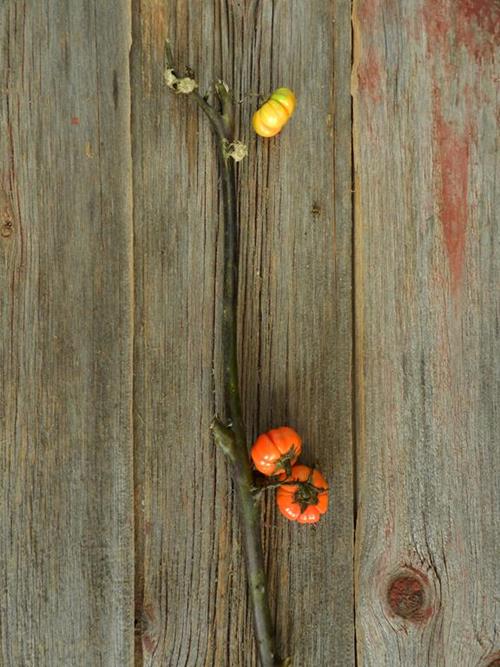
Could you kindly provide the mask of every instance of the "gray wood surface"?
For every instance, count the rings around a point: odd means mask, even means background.
[[[500,24],[500,5],[496,2],[433,2],[381,3],[376,0],[356,0],[354,7],[355,60],[353,76],[356,209],[355,230],[358,486],[359,492],[356,561],[358,659],[361,665],[448,666],[479,667],[489,665],[499,647],[498,627],[500,503],[499,450],[499,280],[497,100],[498,71],[495,67]]]
[[[190,100],[175,97],[162,83],[164,38],[172,38],[177,60],[193,67],[204,91],[214,77],[225,77],[239,98],[286,84],[298,93],[298,111],[279,137],[262,141],[249,130],[257,98],[250,96],[239,107],[239,133],[250,149],[238,172],[241,211],[240,362],[243,400],[249,440],[268,427],[289,423],[305,437],[304,461],[320,464],[331,484],[332,509],[315,530],[285,523],[270,498],[263,504],[263,535],[280,650],[302,667],[488,667],[500,659],[498,589],[500,375],[499,371],[497,69],[500,11],[497,0],[353,1],[337,0],[147,0],[121,1],[5,0],[0,5],[0,661],[1,667],[256,667],[235,500],[226,462],[210,441],[208,426],[221,401],[219,333],[222,235],[214,146],[207,123]]]
[[[225,459],[215,451],[207,429],[221,398],[213,393],[212,366],[220,373],[220,352],[216,344],[222,243],[214,147],[207,122],[188,100],[176,98],[161,85],[163,39],[171,37],[178,60],[193,67],[204,90],[214,76],[224,76],[239,96],[287,84],[297,92],[299,103],[297,114],[279,138],[267,142],[250,133],[250,117],[257,104],[254,96],[240,107],[240,137],[249,144],[249,157],[238,170],[241,205],[241,256],[240,323],[242,393],[249,438],[270,427],[290,423],[305,436],[305,460],[320,462],[333,486],[333,510],[316,531],[286,524],[276,513],[272,500],[264,508],[264,539],[281,652],[294,654],[298,665],[353,665],[354,659],[352,588],[352,524],[351,338],[350,8],[349,3],[313,2],[182,2],[140,2],[135,17],[132,55],[136,305],[135,391],[137,532],[136,601],[142,613],[143,638],[136,653],[145,665],[255,665],[255,660],[235,505]]]
[[[130,17],[125,3],[79,2],[25,2],[10,0],[0,3],[0,309],[1,316],[0,375],[0,524],[0,664],[5,667],[130,666],[133,656],[133,638],[132,387],[132,239],[129,57]]]

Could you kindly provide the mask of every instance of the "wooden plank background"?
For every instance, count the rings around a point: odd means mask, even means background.
[[[298,112],[279,138],[263,142],[249,131],[255,96],[241,102],[238,127],[251,152],[238,171],[241,221],[240,350],[243,402],[249,438],[272,426],[290,422],[305,436],[305,460],[320,463],[332,485],[332,512],[312,531],[283,522],[269,499],[263,507],[263,535],[280,650],[305,667],[376,665],[487,667],[500,657],[497,566],[500,494],[498,476],[499,376],[497,70],[500,8],[496,0],[354,0],[236,0],[30,1],[6,0],[0,5],[0,356],[1,520],[0,547],[0,664],[7,667],[76,665],[197,667],[256,666],[234,498],[226,464],[210,441],[207,425],[220,405],[219,297],[221,285],[221,227],[214,148],[207,123],[189,100],[173,97],[162,82],[164,38],[171,37],[178,60],[193,67],[204,90],[219,75],[233,85],[237,98],[289,84],[298,93]]]
[[[10,667],[49,665],[128,665],[133,658],[132,355],[132,229],[129,50],[131,30],[130,15],[122,3],[94,2],[2,2],[0,7],[1,79],[0,186],[1,309],[1,522],[0,571],[1,637],[0,664]]]
[[[500,32],[500,4],[493,2],[455,2],[427,0],[396,4],[369,0],[354,1],[355,62],[353,71],[356,184],[356,277],[357,436],[359,507],[356,539],[357,640],[361,665],[446,665],[481,666],[489,663],[495,650],[499,650],[498,623],[500,500],[499,268],[497,102],[494,55]]]
[[[176,98],[161,85],[164,37],[174,35],[177,58],[194,68],[204,89],[213,75],[230,79],[238,99],[251,91],[269,91],[285,80],[306,103],[280,138],[264,143],[249,132],[254,99],[240,105],[240,135],[249,145],[250,154],[239,170],[241,229],[240,333],[243,403],[249,437],[272,426],[290,422],[305,436],[305,458],[320,461],[334,485],[334,511],[317,531],[303,531],[278,519],[272,501],[264,507],[264,533],[273,603],[283,654],[293,653],[299,664],[326,664],[334,654],[343,665],[353,664],[352,519],[351,200],[350,143],[350,12],[347,4],[333,8],[330,2],[263,3],[141,2],[135,18],[132,58],[133,105],[136,289],[135,411],[138,443],[136,470],[137,527],[136,600],[143,613],[143,641],[140,650],[145,665],[255,665],[238,526],[227,465],[210,442],[209,425],[221,398],[213,393],[212,369],[221,370],[220,351],[213,341],[221,314],[214,300],[220,292],[222,237],[218,214],[216,161],[209,126],[189,100]]]

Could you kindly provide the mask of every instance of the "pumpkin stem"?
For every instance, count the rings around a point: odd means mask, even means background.
[[[293,445],[288,452],[282,455],[279,459],[276,464],[276,469],[281,469],[285,471],[286,477],[290,477],[291,473],[292,465],[292,461],[296,456],[296,451]]]

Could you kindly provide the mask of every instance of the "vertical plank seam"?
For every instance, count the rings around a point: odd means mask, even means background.
[[[360,459],[363,446],[363,347],[363,302],[361,290],[362,286],[361,218],[359,180],[357,173],[357,157],[359,153],[359,138],[358,134],[355,97],[357,90],[356,75],[360,57],[360,41],[359,29],[356,25],[356,0],[351,0],[351,33],[352,37],[351,60],[351,139],[352,207],[351,211],[352,225],[352,295],[353,321],[352,325],[353,347],[353,406],[352,410],[353,426],[353,513],[354,525],[353,574],[353,597],[354,663],[356,667],[362,663],[358,650],[357,611],[359,595],[357,571],[358,561],[358,511],[360,503],[360,477],[361,470]]]
[[[130,286],[130,348],[129,352],[131,360],[130,367],[131,371],[130,386],[131,397],[129,417],[130,421],[131,461],[131,505],[132,509],[131,544],[131,580],[132,594],[130,603],[131,607],[132,630],[131,653],[132,666],[136,664],[135,653],[136,634],[135,611],[136,573],[137,563],[135,555],[136,514],[135,499],[135,486],[136,478],[135,471],[136,449],[135,424],[135,373],[136,315],[135,244],[135,199],[134,176],[133,133],[133,115],[132,97],[133,93],[132,70],[133,24],[133,0],[129,0],[128,7],[129,41],[128,64],[129,94],[129,140],[130,162],[130,178],[129,182],[130,192],[130,209],[129,264]]]
[[[353,643],[354,643],[353,652],[354,667],[358,667],[357,645],[356,600],[355,555],[358,495],[357,470],[357,375],[356,371],[357,365],[356,324],[356,266],[355,219],[356,213],[354,147],[354,117],[352,87],[351,86],[350,97],[350,104],[351,166],[351,178],[350,182],[351,192],[351,277],[352,292],[351,311],[352,346],[351,369],[353,379],[351,397],[352,461],[353,542],[352,559],[353,578],[352,601]],[[354,51],[355,45],[354,40],[353,11],[353,0],[349,2],[351,22],[351,77],[354,66]]]
[[[129,121],[131,168],[131,217],[132,221],[131,260],[131,283],[132,333],[131,337],[132,345],[132,370],[131,387],[132,397],[131,401],[132,423],[132,467],[133,547],[132,553],[133,563],[133,663],[134,667],[143,667],[142,638],[142,614],[138,613],[139,607],[142,611],[143,603],[143,598],[138,605],[138,596],[143,597],[143,586],[139,586],[139,580],[144,578],[143,563],[142,559],[138,558],[138,513],[140,509],[136,492],[137,478],[137,467],[136,406],[135,402],[136,396],[135,370],[136,366],[136,318],[137,314],[136,281],[135,277],[136,271],[136,219],[135,210],[136,180],[134,166],[134,116],[133,101],[134,89],[133,85],[134,55],[134,47],[137,38],[136,19],[140,14],[139,0],[129,0],[128,4],[130,15],[129,67],[129,84],[130,88],[129,107]]]

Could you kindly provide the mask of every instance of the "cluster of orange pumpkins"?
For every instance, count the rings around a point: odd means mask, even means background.
[[[260,435],[252,446],[251,457],[256,469],[264,475],[273,479],[278,487],[276,499],[279,510],[287,519],[305,524],[317,523],[328,508],[328,484],[319,470],[303,465],[295,465],[302,451],[302,439],[293,428],[283,426],[269,431]],[[254,114],[252,121],[255,132],[262,137],[272,137],[279,133],[295,111],[297,98],[289,88],[277,88],[270,97]]]
[[[328,508],[328,486],[326,480],[319,470],[303,465],[295,465],[302,451],[302,440],[295,430],[286,426],[270,430],[260,435],[251,448],[251,457],[256,469],[264,475],[271,478],[277,482],[278,487],[276,499],[279,510],[287,519],[305,524],[317,523]]]

